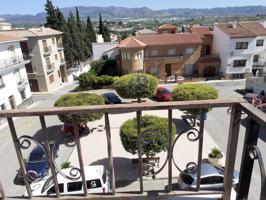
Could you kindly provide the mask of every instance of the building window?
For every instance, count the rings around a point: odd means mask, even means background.
[[[245,67],[246,63],[246,60],[234,60],[234,65],[232,66],[237,67]]]
[[[171,56],[175,55],[175,49],[169,49],[168,51],[168,55]]]
[[[253,62],[258,62],[259,58],[259,55],[254,55],[253,60]]]
[[[186,54],[190,55],[193,54],[194,50],[194,48],[186,48]]]
[[[126,59],[129,59],[127,60],[131,59],[131,54],[130,53],[126,53]]]
[[[139,60],[143,59],[142,52],[139,52],[135,54],[135,60]]]
[[[154,57],[158,56],[158,50],[152,50],[151,52],[151,56]]]
[[[61,77],[60,70],[58,70],[58,77],[60,78]]]
[[[264,44],[264,40],[262,39],[256,41],[256,46],[263,46]]]
[[[5,86],[4,83],[2,76],[0,76],[0,88]]]
[[[235,47],[236,50],[241,49],[248,49],[248,42],[236,42],[236,49]]]
[[[54,46],[55,44],[55,39],[53,37],[52,42]]]
[[[242,74],[232,74],[232,78],[235,79],[243,79],[244,77],[244,75]]]
[[[160,74],[159,73],[159,71],[158,67],[151,67],[150,69],[150,73],[156,75]]]
[[[2,104],[1,105],[1,110],[6,110],[6,104],[4,103]]]
[[[55,60],[58,60],[58,56],[59,55],[55,54]]]
[[[49,76],[49,80],[51,84],[52,83],[54,82],[54,75],[53,74]]]
[[[20,92],[20,93],[22,101],[26,99],[26,94],[25,89]]]

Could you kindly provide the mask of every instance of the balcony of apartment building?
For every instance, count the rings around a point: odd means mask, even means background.
[[[133,103],[114,105],[110,105],[55,108],[50,108],[19,110],[10,110],[0,111],[0,118],[7,118],[14,147],[21,170],[21,177],[23,178],[28,196],[15,198],[31,199],[35,190],[40,190],[40,184],[30,188],[29,177],[35,178],[26,173],[25,162],[22,156],[22,150],[28,149],[34,144],[42,148],[49,163],[50,169],[50,176],[44,189],[45,191],[51,187],[53,188],[48,194],[59,199],[65,195],[64,199],[133,199],[182,199],[199,200],[222,199],[226,200],[233,199],[242,200],[248,198],[254,164],[258,163],[260,167],[259,172],[262,180],[257,180],[256,184],[261,185],[258,194],[260,200],[266,200],[266,186],[265,171],[258,141],[260,129],[266,125],[266,115],[247,102],[234,100],[206,100],[204,101]],[[224,130],[224,137],[228,137],[225,154],[225,164],[222,172],[224,179],[219,179],[221,186],[220,190],[214,190],[204,189],[204,183],[200,181],[203,158],[203,148],[207,139],[205,129],[206,122],[204,111],[217,108],[227,110],[229,121],[228,130]],[[143,145],[146,140],[143,135],[140,127],[142,114],[152,111],[156,112],[163,111],[167,117],[168,134],[166,138],[167,148],[164,159],[159,166],[144,162],[143,155]],[[103,113],[101,132],[97,131],[97,135],[101,134],[103,140],[98,150],[95,146],[84,146],[81,142],[92,135],[80,136],[78,124],[73,121],[74,135],[62,135],[63,139],[54,137],[55,123],[50,128],[47,120],[60,115],[75,116],[89,113]],[[123,164],[127,161],[126,155],[116,150],[118,143],[114,141],[114,133],[117,128],[116,123],[118,119],[129,113],[136,117],[136,124],[137,136],[136,143],[138,148],[136,153],[137,161],[135,169]],[[104,194],[88,194],[93,187],[98,187],[96,181],[87,182],[87,174],[85,174],[84,161],[93,156],[91,152],[104,151],[105,148],[107,154],[102,158],[97,158],[93,163],[103,165],[108,168],[108,180],[103,177],[110,185],[111,190],[107,191],[105,189],[99,188]],[[184,129],[177,130],[175,138],[171,137],[174,129],[172,124],[179,120],[175,114],[178,110],[185,110],[188,109],[198,109],[200,114],[198,126],[189,125]],[[55,155],[60,154],[57,144],[61,149],[63,145],[75,147],[76,165],[69,171],[62,171],[55,161]],[[40,121],[38,132],[39,141],[27,134],[20,134],[16,123],[20,120],[16,119],[26,117],[34,118]],[[195,173],[195,188],[181,190],[176,183],[176,170],[183,172],[190,182],[189,173]],[[180,150],[180,156],[187,150],[194,151],[196,161],[185,162],[180,159],[174,159],[178,142],[188,142],[187,147]],[[241,154],[239,181],[234,190],[232,180],[234,176],[237,148],[240,148]],[[245,120],[245,128],[243,146],[239,144],[240,126]],[[129,172],[133,172],[131,182],[118,182],[118,177],[127,177]],[[70,185],[60,183],[62,176],[74,183],[70,190]],[[80,195],[66,195],[68,190],[75,191],[74,187],[79,189]],[[4,200],[6,192],[2,187],[6,182],[0,183],[0,194]],[[165,180],[156,178],[165,172]],[[198,144],[194,150],[189,148],[193,143]],[[57,128],[63,125],[57,123]],[[179,166],[185,166],[186,171]],[[159,189],[156,184],[162,184]],[[43,199],[51,199],[49,196]],[[2,166],[8,163],[1,163]],[[221,123],[215,121],[211,123]],[[134,191],[132,185],[136,187]]]
[[[24,78],[20,78],[17,82],[17,87],[19,91],[19,92],[23,91],[28,85],[29,84],[28,79],[27,77],[22,77]]]
[[[43,49],[43,54],[44,56],[48,56],[51,55],[52,51],[52,47],[50,46],[44,46]]]
[[[266,68],[266,62],[262,62],[258,61],[257,62],[253,62],[252,69],[255,69],[262,70]]]
[[[49,74],[53,72],[54,72],[55,68],[55,63],[51,63],[47,64],[47,66],[46,68],[47,74]]]
[[[58,51],[62,51],[64,49],[63,44],[62,42],[57,42],[57,49]]]
[[[155,52],[147,53],[145,54],[144,59],[145,61],[158,60],[162,60],[162,59],[166,61],[167,62],[175,62],[182,63],[184,59],[184,58],[182,54],[179,54],[174,51],[173,52],[163,53]]]
[[[17,66],[22,64],[26,64],[30,62],[29,60],[25,60],[23,56],[15,56],[13,57],[12,57],[4,59],[0,59],[0,68],[1,70],[8,69],[8,68]]]

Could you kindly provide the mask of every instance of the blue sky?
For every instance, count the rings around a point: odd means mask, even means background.
[[[262,5],[266,6],[266,0],[252,0],[254,1],[246,0],[53,0],[54,5],[58,5],[60,7],[79,6],[77,5],[88,6],[107,6],[114,5],[112,6],[133,7],[141,7],[145,6],[156,10],[160,9],[175,8],[203,8],[222,7],[233,6],[256,5]],[[44,4],[47,0],[0,0],[0,14],[35,14],[44,10]]]

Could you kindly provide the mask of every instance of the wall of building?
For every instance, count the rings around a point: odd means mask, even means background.
[[[123,74],[132,73],[136,73],[144,70],[144,50],[138,49],[123,49],[120,51],[121,55],[122,72]],[[140,59],[136,59],[135,56],[138,52],[142,53],[142,58]],[[130,59],[125,59],[123,55],[125,54],[130,54]]]
[[[105,52],[116,47],[117,47],[118,43],[119,42],[106,42],[102,43],[92,43],[93,56],[93,60],[97,60],[101,58],[104,52]]]
[[[264,77],[253,77],[251,78],[246,80],[246,89],[252,90],[253,92],[258,94],[262,91],[264,91],[266,95],[266,78]]]

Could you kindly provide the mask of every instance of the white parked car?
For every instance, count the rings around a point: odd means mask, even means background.
[[[111,192],[109,175],[108,171],[106,171],[103,165],[96,165],[92,166],[84,166],[86,182],[88,193],[109,193]],[[64,177],[59,173],[57,175],[58,184],[61,196],[62,195],[72,195],[83,194],[83,189],[82,180],[81,176],[78,180],[70,180]],[[46,177],[42,179],[39,181],[31,183],[31,188],[33,196],[47,196],[51,195],[52,196],[56,195],[55,189],[52,176],[46,176]],[[61,171],[65,174],[69,174],[71,168],[67,168],[69,169],[64,169]],[[28,196],[27,191],[24,196]]]

